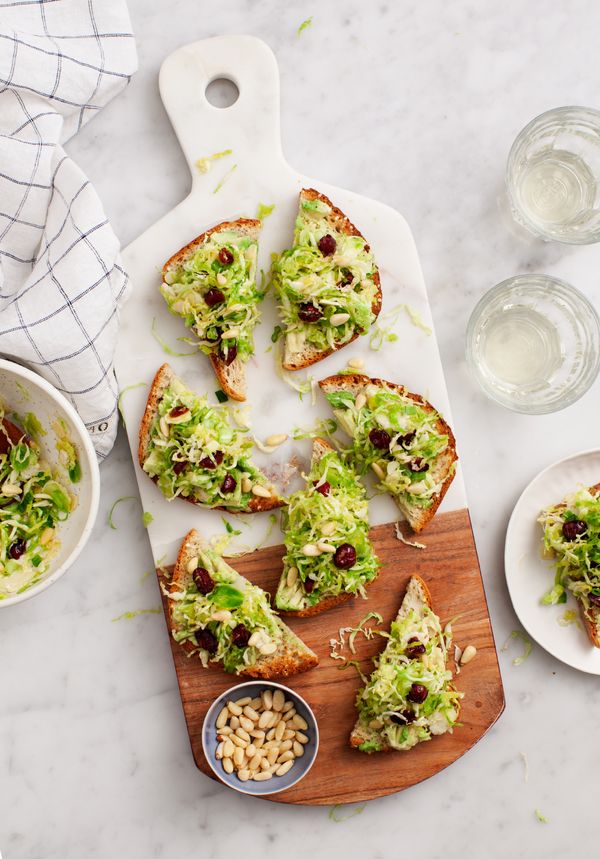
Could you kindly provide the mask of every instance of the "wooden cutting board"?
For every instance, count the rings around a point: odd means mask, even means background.
[[[259,268],[269,269],[271,253],[290,245],[301,187],[313,187],[326,194],[363,232],[377,260],[382,282],[384,326],[390,326],[397,339],[374,352],[368,335],[309,369],[316,380],[341,370],[350,358],[363,358],[366,373],[398,383],[426,396],[452,425],[449,403],[419,258],[409,226],[400,214],[382,203],[299,173],[285,161],[280,143],[279,78],[275,56],[263,42],[251,36],[223,36],[186,45],[165,59],[160,71],[160,92],[192,177],[189,196],[124,250],[124,261],[134,286],[133,295],[123,311],[115,365],[122,396],[121,403],[144,510],[153,517],[147,529],[157,567],[173,563],[186,532],[194,527],[206,539],[224,535],[222,514],[178,500],[167,502],[137,464],[138,430],[152,377],[166,359],[191,388],[213,399],[217,384],[207,359],[177,339],[187,333],[180,320],[170,316],[159,292],[161,264],[182,246],[219,221],[255,216],[259,203],[276,206],[263,225],[259,248]],[[291,681],[315,708],[322,733],[321,750],[313,771],[298,787],[274,797],[275,801],[325,804],[377,797],[408,786],[444,768],[474,744],[494,722],[503,708],[503,695],[459,464],[454,480],[425,536],[426,552],[404,546],[395,539],[391,524],[399,513],[389,495],[374,493],[369,512],[377,549],[386,567],[364,601],[351,602],[317,618],[291,623],[322,659],[318,668]],[[456,641],[477,646],[480,656],[459,676],[459,686],[467,692],[463,713],[464,727],[447,737],[438,738],[409,753],[367,757],[345,747],[354,718],[353,703],[358,681],[352,670],[340,671],[328,655],[328,642],[341,626],[352,626],[370,610],[378,610],[388,624],[399,607],[409,574],[419,571],[431,587],[435,607],[444,619],[460,613]],[[255,332],[255,353],[248,367],[248,399],[256,438],[312,425],[316,418],[331,417],[331,410],[320,393],[302,398],[276,375],[270,335],[279,318],[271,295],[262,303],[262,320]],[[194,754],[199,768],[207,772],[200,747],[200,728],[207,705],[217,693],[233,684],[234,679],[213,670],[203,671],[174,645],[173,653]],[[272,591],[280,573],[281,534],[264,515],[236,517],[241,533],[231,547],[265,545],[263,549],[233,563],[243,573]],[[270,456],[255,450],[255,462],[275,480],[293,459],[307,470],[312,442],[290,440]],[[205,95],[208,85],[219,77],[236,83],[240,98],[224,110],[210,104]],[[230,149],[206,174],[197,171],[197,159]],[[359,644],[365,664],[381,642],[377,639]],[[297,473],[287,490],[303,485]],[[302,113],[295,121],[305,127],[310,118]],[[296,383],[307,378],[303,372],[292,374]]]
[[[263,798],[285,803],[323,805],[360,802],[399,791],[432,776],[464,754],[486,733],[504,710],[503,688],[467,509],[439,515],[420,539],[427,547],[424,551],[407,546],[396,539],[393,525],[377,525],[370,533],[383,567],[376,581],[368,588],[368,601],[358,598],[316,617],[286,621],[321,660],[315,669],[284,681],[301,694],[314,710],[319,725],[320,747],[316,762],[306,777],[290,790]],[[406,752],[367,755],[349,748],[348,737],[356,718],[354,703],[360,680],[353,666],[340,671],[340,662],[330,658],[329,639],[338,637],[340,627],[355,626],[369,611],[376,610],[383,616],[382,629],[388,629],[399,608],[408,579],[413,572],[420,575],[430,587],[434,609],[444,621],[453,619],[454,642],[463,648],[469,643],[477,647],[477,656],[454,678],[457,688],[465,693],[461,711],[461,727]],[[214,668],[203,669],[198,660],[188,658],[180,646],[171,640],[180,691],[195,762],[202,772],[214,778],[203,754],[201,738],[204,716],[215,697],[241,680]],[[273,546],[231,561],[232,567],[274,595],[280,573],[284,546]],[[386,640],[376,635],[370,641],[359,635],[356,640],[357,655],[364,675],[372,670],[371,658],[382,650]],[[347,659],[356,658],[345,650]]]

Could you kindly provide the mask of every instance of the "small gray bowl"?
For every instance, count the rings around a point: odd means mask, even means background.
[[[209,709],[205,717],[202,730],[202,744],[205,757],[216,777],[229,787],[241,793],[257,796],[266,796],[286,790],[295,785],[305,777],[311,768],[317,756],[319,744],[319,732],[315,715],[304,699],[292,689],[284,685],[268,681],[250,681],[233,686],[217,697]],[[290,770],[284,776],[275,776],[265,781],[240,781],[235,772],[229,774],[223,769],[220,761],[216,759],[216,751],[218,746],[216,720],[221,710],[228,701],[233,701],[246,696],[257,698],[264,689],[280,690],[284,693],[286,700],[292,700],[298,714],[302,716],[308,724],[308,729],[304,732],[310,740],[304,746],[304,755],[298,758]]]

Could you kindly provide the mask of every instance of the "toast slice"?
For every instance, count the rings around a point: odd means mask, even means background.
[[[272,281],[279,300],[280,311],[285,327],[283,369],[298,370],[312,365],[366,333],[375,321],[381,309],[382,297],[379,273],[369,246],[359,231],[339,209],[324,195],[313,189],[303,189],[300,193],[299,208],[292,247],[275,258],[272,267]]]
[[[283,561],[283,570],[275,598],[275,607],[285,615],[305,617],[323,612],[360,594],[365,596],[365,588],[377,577],[379,562],[369,538],[368,505],[364,488],[352,468],[348,467],[327,441],[318,438],[314,440],[311,469],[306,479],[307,487],[289,496],[282,523],[286,552]],[[338,566],[344,563],[343,553],[354,550],[354,561],[346,566]],[[312,555],[305,552],[310,544]]]
[[[206,398],[192,392],[177,378],[168,364],[163,364],[155,376],[140,427],[138,458],[141,467],[159,487],[169,502],[177,497],[199,505],[235,513],[252,513],[275,509],[285,503],[263,473],[252,463],[252,441],[231,424],[227,407],[209,404]]]
[[[180,317],[198,338],[198,348],[209,357],[221,387],[230,399],[241,401],[246,400],[246,364],[253,351],[253,330],[260,316],[258,306],[265,294],[256,285],[256,265],[261,221],[243,218],[221,223],[203,233],[171,257],[163,266],[161,292],[171,313]]]
[[[328,377],[319,383],[334,412],[336,419],[353,441],[352,451],[359,473],[364,474],[370,467],[379,479],[379,487],[391,494],[415,533],[422,531],[434,516],[454,477],[457,459],[456,444],[451,428],[429,402],[399,385],[376,378],[371,378],[358,374],[341,374]]]
[[[587,489],[581,488],[570,494],[561,502],[543,511],[538,520],[543,528],[544,549],[549,556],[554,558],[556,567],[555,584],[542,599],[543,604],[557,604],[566,601],[566,590],[570,591],[577,600],[585,629],[591,642],[596,648],[600,648],[600,483]]]
[[[452,683],[452,674],[446,667],[447,653],[451,643],[450,633],[442,630],[439,618],[432,610],[430,593],[424,581],[416,574],[410,578],[397,618],[392,624],[386,648],[375,661],[376,669],[357,696],[358,719],[350,736],[350,746],[367,753],[392,750],[407,751],[419,743],[453,730],[459,719],[461,693],[456,691]]]
[[[168,591],[168,621],[172,636],[190,656],[197,655],[205,668],[210,663],[218,663],[228,672],[255,678],[270,679],[289,676],[309,670],[318,664],[318,658],[287,625],[280,620],[270,606],[268,594],[236,572],[215,552],[206,545],[195,530],[191,530],[186,536],[180,549]]]

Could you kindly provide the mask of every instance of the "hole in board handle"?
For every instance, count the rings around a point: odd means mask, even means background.
[[[210,82],[207,86],[205,91],[205,95],[209,103],[213,106],[221,109],[230,107],[235,104],[239,97],[239,89],[235,82],[228,78],[222,77],[218,77]]]

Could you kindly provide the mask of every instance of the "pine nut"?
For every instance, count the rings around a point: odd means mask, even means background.
[[[251,493],[256,496],[264,498],[271,498],[271,492],[263,486],[257,484],[252,487]]]
[[[252,744],[246,748],[246,755],[250,760],[256,754],[257,748]]]
[[[230,700],[227,705],[227,706],[231,714],[238,717],[242,714],[242,708]]]
[[[230,734],[233,733],[232,728],[226,725],[219,730],[218,735],[220,735],[225,736]]]
[[[291,769],[294,764],[294,760],[290,759],[284,763],[279,766],[275,771],[275,775],[279,776],[283,776]]]
[[[216,280],[219,285],[222,286],[226,285],[227,281],[226,277],[222,272],[218,272],[216,276]]]
[[[245,730],[249,731],[254,728],[254,724],[252,720],[243,715],[239,717],[240,726]]]
[[[239,780],[241,781],[245,781],[249,780],[251,774],[249,769],[245,768],[238,771],[237,775]]]
[[[265,772],[260,772],[254,775],[253,780],[256,781],[264,781],[268,780],[272,778],[272,774],[271,772],[263,771]]]
[[[330,324],[335,327],[341,325],[345,323],[350,319],[350,315],[347,313],[337,313],[332,315],[329,319]]]
[[[280,751],[283,752],[290,750],[293,746],[292,740],[291,739],[287,739],[282,742],[281,743],[280,747]]]
[[[236,700],[235,703],[238,707],[243,707],[249,704],[253,700],[248,696]]]
[[[285,700],[284,693],[279,689],[275,689],[273,693],[273,710],[277,712],[282,711],[285,705]]]
[[[258,722],[259,718],[259,714],[250,706],[246,705],[243,710],[244,715],[253,722]]]
[[[253,744],[256,749],[261,749],[261,748],[264,744],[265,740],[263,736],[262,738],[255,738]]]
[[[309,738],[303,733],[297,730],[296,735],[296,740],[303,745],[308,743],[309,742]]]
[[[300,714],[296,714],[292,720],[292,725],[304,731],[308,729],[308,725],[304,718]]]
[[[271,729],[267,732],[266,737],[267,743],[273,741],[275,737],[275,728]]]
[[[275,738],[279,743],[282,739],[285,728],[286,723],[284,721],[280,721],[275,729]]]
[[[243,739],[234,733],[230,738],[230,741],[236,745],[234,746],[244,749],[249,745],[249,742]]]
[[[325,536],[331,536],[335,532],[337,528],[337,524],[333,521],[329,521],[324,523],[321,527],[321,533]]]
[[[279,722],[280,722],[282,718],[282,714],[281,712],[273,711],[272,713],[272,717],[270,725],[272,727],[276,727]]]
[[[296,757],[301,757],[304,753],[304,746],[297,741],[294,741],[293,744],[292,748],[294,753]]]
[[[297,567],[293,566],[288,569],[286,581],[287,586],[290,587],[294,585],[298,579],[298,571]],[[272,702],[272,696],[271,699]]]
[[[294,759],[294,755],[293,751],[289,750],[284,752],[277,758],[277,762],[281,764]]]
[[[222,759],[222,764],[224,771],[228,774],[232,774],[234,769],[234,765],[232,760],[229,756]]]
[[[386,475],[382,468],[378,463],[375,462],[371,464],[372,469],[379,478],[381,480],[385,479]]]
[[[232,716],[230,720],[230,727],[234,730],[235,730],[240,727],[240,722],[238,717],[236,716]]]
[[[258,725],[259,729],[263,729],[267,728],[270,723],[272,715],[272,711],[268,710],[262,713],[259,718]]]
[[[265,737],[265,733],[264,731],[259,729],[256,729],[250,732],[250,736],[257,739],[261,739],[262,737],[263,741]]]
[[[165,272],[164,277],[164,282],[168,285],[172,284],[175,280],[176,279],[176,275],[174,271],[170,270],[169,270]]]
[[[272,709],[273,697],[272,691],[269,689],[265,689],[262,694],[262,705],[266,711]],[[288,585],[289,583],[289,570],[288,573]],[[295,567],[296,571],[296,576],[298,571]]]
[[[230,757],[232,756],[235,748],[233,742],[228,738],[223,745],[223,758]]]
[[[263,748],[265,751],[269,751],[273,748],[278,748],[279,744],[273,737],[272,739],[267,741],[264,745]]]
[[[260,769],[264,771],[269,769],[270,768],[270,764],[267,756],[263,758],[261,758],[260,763]]]
[[[460,664],[464,665],[471,661],[477,654],[476,648],[472,645],[467,645],[464,650],[461,656],[460,660]]]
[[[263,756],[259,754],[255,754],[250,760],[248,766],[249,770],[254,771],[258,770],[260,766],[260,762]]]
[[[292,708],[282,715],[283,720],[287,722],[292,720],[293,716],[296,714],[296,710],[293,706]]]
[[[223,749],[224,743],[220,742],[217,747],[215,754],[216,759],[218,760],[222,759],[223,755]]]
[[[231,620],[232,616],[231,612],[227,610],[220,610],[211,614],[210,619],[217,622],[226,623]]]
[[[276,447],[284,443],[288,438],[288,434],[277,434],[269,436],[266,440],[266,445],[272,447]]]
[[[245,755],[244,748],[239,747],[235,749],[233,756],[233,760],[235,764],[240,769],[246,757]]]
[[[217,718],[216,723],[216,727],[218,730],[225,727],[227,720],[229,716],[229,711],[227,707],[224,707],[220,712]]]
[[[361,392],[355,398],[354,405],[356,409],[361,409],[366,405],[367,399],[366,395]]]
[[[270,766],[274,765],[280,753],[278,747],[273,747],[275,748],[270,749],[267,755],[267,760]]]
[[[333,554],[336,552],[336,548],[332,545],[325,541],[321,540],[317,542],[317,547],[321,553],[328,553]]]
[[[282,709],[282,712],[286,713],[287,712],[294,707],[294,705],[292,701],[286,701]]]
[[[188,561],[186,568],[188,573],[192,573],[197,569],[199,560],[196,556]]]
[[[250,704],[251,707],[258,712],[262,706],[262,697],[258,697],[256,698],[251,699]]]
[[[245,493],[249,493],[252,489],[252,482],[249,477],[243,477],[241,483],[241,487],[243,492]]]
[[[251,739],[249,734],[242,728],[241,727],[237,729],[236,728],[235,734],[239,738],[240,738],[244,740],[248,743],[250,743]]]
[[[290,729],[286,729],[283,734],[282,739],[284,741],[293,740],[293,739],[295,735],[295,731]]]
[[[364,366],[364,360],[361,358],[352,358],[347,363],[348,367],[354,369],[362,369]]]
[[[308,557],[316,557],[320,555],[321,551],[316,544],[307,543],[302,548],[302,554]]]
[[[260,653],[263,655],[270,655],[277,650],[278,646],[275,642],[271,641],[262,645],[258,648]]]

